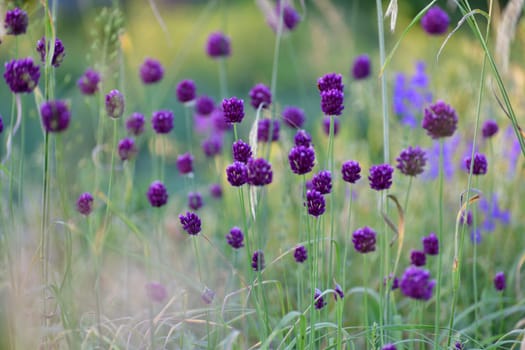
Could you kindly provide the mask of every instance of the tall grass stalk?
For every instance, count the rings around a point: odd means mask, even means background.
[[[47,252],[48,250],[49,240],[47,231],[48,227],[48,218],[49,214],[48,210],[49,200],[49,140],[49,133],[45,132],[44,137],[44,151],[43,174],[42,199],[42,214],[40,233],[41,234],[40,241],[40,256],[42,280],[42,299],[43,305],[41,325],[45,331],[48,326],[47,290],[48,286],[48,256]],[[48,349],[48,337],[46,333],[43,334],[43,344],[44,349]]]
[[[439,170],[438,181],[438,241],[440,245],[443,245],[443,208],[444,204],[443,201],[444,193],[443,189],[444,177],[444,142],[442,138],[439,141],[439,162],[438,166]],[[434,349],[437,350],[439,349],[441,305],[441,285],[442,275],[443,253],[443,249],[440,249],[438,256],[438,267],[436,286],[436,296],[434,328],[435,337],[434,344]]]
[[[328,261],[329,271],[326,281],[326,285],[328,285],[330,280],[333,279],[333,251],[334,233],[335,219],[334,196],[334,189],[331,190],[330,197],[330,230],[329,253],[329,257]],[[328,152],[327,161],[328,162],[327,166],[333,181],[334,175],[334,116],[329,116],[330,119],[329,130]]]
[[[384,70],[387,68],[383,68],[382,74],[380,76],[381,98],[382,113],[383,123],[383,147],[384,163],[389,163],[389,112],[387,98],[387,87],[385,74]],[[380,64],[382,68],[385,64],[385,45],[384,34],[383,17],[382,0],[376,0],[376,7],[378,26],[378,33]]]

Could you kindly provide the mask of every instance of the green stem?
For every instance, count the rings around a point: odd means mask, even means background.
[[[221,99],[222,98],[227,98],[228,96],[228,86],[227,82],[226,65],[226,61],[224,58],[220,58],[218,61],[219,78]]]
[[[190,107],[186,106],[185,105],[184,111],[185,109],[185,116],[186,136],[186,140],[189,150],[190,154],[193,154],[192,141],[192,135],[191,118]]]
[[[329,261],[328,259],[329,272],[327,278],[327,286],[330,280],[333,276],[333,260],[332,262],[333,254],[333,246],[332,242],[334,241],[335,212],[334,203],[334,191],[333,188],[330,194],[330,230],[329,253]],[[330,174],[333,179],[334,173],[334,116],[330,116],[329,133],[328,158],[328,167]]]
[[[43,312],[41,323],[43,329],[46,329],[48,325],[47,294],[48,282],[48,256],[46,255],[47,251],[48,239],[47,229],[48,225],[48,219],[49,173],[49,133],[46,132],[44,136],[44,159],[42,199],[42,213],[40,247],[40,253],[42,280],[43,286],[42,290]],[[46,350],[48,346],[48,339],[47,335],[43,335],[43,346]]]
[[[384,158],[384,163],[389,163],[389,119],[387,97],[386,83],[386,79],[384,71],[380,78],[381,90],[382,111],[383,121],[383,136]],[[379,51],[380,57],[380,66],[383,67],[385,62],[385,42],[384,38],[383,17],[382,0],[376,0],[377,15],[378,27]]]
[[[444,169],[444,142],[441,138],[439,141],[439,180],[438,190],[439,194],[438,215],[438,241],[442,246],[443,240],[443,199],[444,195],[443,191]],[[434,349],[437,350],[439,349],[440,323],[440,312],[441,290],[442,262],[443,253],[443,249],[440,249],[438,256],[438,273],[436,285],[436,303],[434,331],[435,334]]]
[[[103,338],[101,320],[101,309],[102,311],[100,296],[100,278],[101,262],[102,256],[98,254],[100,253],[95,251],[95,284],[94,289],[95,287],[96,315],[96,319],[98,335],[98,342],[100,347],[103,348]]]

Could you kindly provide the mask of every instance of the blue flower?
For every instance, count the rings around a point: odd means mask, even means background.
[[[499,221],[501,224],[506,225],[510,224],[511,216],[510,211],[506,210],[501,210],[499,206],[497,194],[493,194],[490,201],[485,197],[482,198],[479,203],[479,207],[483,215],[483,221],[481,225],[482,231],[490,232],[494,231],[496,225],[496,221]]]
[[[444,176],[446,180],[450,180],[453,176],[455,171],[454,155],[460,141],[458,137],[451,137],[443,140],[444,144],[443,149]],[[439,156],[440,148],[439,141],[434,141],[432,148],[426,150],[426,153],[428,160],[427,162],[428,166],[426,170],[423,174],[423,178],[427,180],[433,180],[437,178],[439,174]]]

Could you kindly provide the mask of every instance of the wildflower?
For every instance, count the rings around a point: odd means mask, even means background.
[[[246,164],[248,161],[252,156],[252,150],[249,144],[244,142],[243,140],[239,139],[233,143],[232,148],[233,160],[238,161]]]
[[[294,252],[294,258],[297,263],[302,263],[306,261],[307,259],[307,250],[305,246],[303,245],[299,245],[295,247]]]
[[[392,175],[394,170],[393,167],[388,164],[381,164],[379,165],[373,165],[370,169],[370,174],[368,178],[370,183],[371,188],[378,191],[382,190],[389,189],[392,184]]]
[[[424,117],[422,123],[422,127],[426,130],[428,135],[435,139],[452,136],[456,130],[458,119],[456,112],[451,106],[442,101],[438,101],[424,110]]]
[[[137,151],[134,140],[131,138],[125,138],[121,140],[120,140],[118,144],[118,153],[122,161],[123,161],[127,160],[133,157],[137,152]]]
[[[265,268],[265,263],[264,254],[262,250],[258,250],[254,252],[252,256],[252,260],[251,267],[252,267],[254,271],[260,271]]]
[[[319,191],[322,195],[331,193],[332,185],[332,179],[330,171],[326,170],[323,170],[313,176],[312,181],[313,186],[315,190]]]
[[[224,34],[220,32],[214,32],[209,35],[207,42],[206,51],[208,55],[212,58],[216,58],[227,57],[231,55],[231,46],[229,37]]]
[[[315,288],[314,299],[314,304],[316,309],[319,310],[323,308],[323,307],[327,305],[327,303],[324,299],[322,295],[322,291],[317,288]]]
[[[181,224],[186,232],[191,235],[197,235],[201,230],[201,221],[200,219],[195,213],[191,212],[186,212],[186,215],[179,215],[179,219]]]
[[[324,133],[328,136],[329,136],[330,128],[330,120],[333,119],[334,127],[333,125],[334,130],[333,131],[335,137],[338,134],[339,130],[340,122],[338,118],[332,118],[329,116],[324,116],[322,122],[322,126]]]
[[[498,124],[497,125],[496,121],[492,120],[489,119],[484,122],[482,128],[482,134],[483,138],[487,139],[492,137],[499,131]]]
[[[159,282],[154,281],[152,282],[148,282],[145,287],[147,296],[153,301],[160,303],[164,301],[166,299],[167,295],[167,291],[164,285]]]
[[[369,56],[365,54],[366,55],[360,55],[356,57],[353,63],[352,70],[352,75],[355,80],[359,80],[366,79],[370,74],[371,68],[371,64]]]
[[[270,89],[265,85],[261,83],[257,84],[251,89],[249,94],[251,99],[251,105],[257,110],[262,104],[262,108],[268,108],[272,101],[272,97]]]
[[[444,140],[443,145],[443,171],[445,179],[451,179],[453,176],[455,171],[454,162],[454,156],[460,141],[460,137],[452,137]],[[439,141],[434,141],[432,147],[426,151],[427,158],[427,169],[423,175],[425,179],[429,180],[437,178],[439,174],[440,154],[440,149],[441,149]]]
[[[384,277],[383,284],[385,286],[387,286],[387,282],[390,281],[392,281],[391,286],[392,287],[390,287],[392,291],[398,289],[399,287],[399,279],[395,276],[393,274],[389,274],[388,277]]]
[[[263,158],[259,158],[255,159],[249,159],[247,164],[248,172],[248,184],[255,186],[262,186],[267,185],[271,183],[273,178],[273,173],[271,165],[267,160]]]
[[[139,73],[142,80],[144,84],[151,84],[159,82],[163,78],[164,72],[163,66],[161,64],[158,60],[150,58],[146,58],[142,65],[141,65]]]
[[[498,196],[494,193],[489,201],[485,196],[479,202],[479,206],[480,210],[483,214],[483,221],[481,227],[484,231],[489,232],[494,231],[497,221],[504,225],[508,225],[511,222],[510,211],[506,210],[501,210],[499,204]]]
[[[288,126],[292,128],[296,128],[297,129],[302,127],[305,121],[305,117],[304,112],[302,109],[296,107],[290,106],[288,106],[283,109],[282,114],[282,118],[284,123]]]
[[[312,147],[298,146],[294,146],[290,151],[288,157],[290,166],[292,171],[296,174],[300,175],[308,173],[312,170],[315,164],[315,153]]]
[[[429,300],[432,296],[432,292],[435,285],[435,280],[430,280],[430,275],[429,271],[418,267],[410,266],[405,271],[401,280],[400,285],[401,290],[404,295],[411,298],[419,300]]]
[[[26,33],[27,28],[29,21],[28,14],[23,10],[19,8],[15,8],[7,11],[5,15],[4,23],[4,27],[7,35],[20,35]]]
[[[214,198],[221,198],[223,193],[222,192],[222,188],[220,184],[217,183],[209,185],[209,189],[210,195]]]
[[[376,232],[368,226],[364,226],[366,227],[359,228],[353,232],[352,236],[352,240],[355,250],[363,254],[375,251],[376,239]]]
[[[438,6],[434,6],[429,9],[421,19],[421,26],[428,34],[433,35],[441,35],[447,32],[450,21],[449,17],[445,11]]]
[[[180,81],[176,88],[176,95],[179,102],[184,103],[190,102],[194,100],[196,96],[196,88],[195,84],[193,80],[192,80],[187,79]]]
[[[470,233],[470,238],[472,243],[477,244],[481,243],[483,236],[482,238],[481,230],[478,228],[474,228]]]
[[[344,108],[343,103],[344,99],[344,95],[342,91],[335,89],[330,90],[321,91],[321,109],[325,115],[332,116],[337,116],[341,115],[342,111]]]
[[[51,63],[53,67],[59,67],[63,61],[65,54],[65,49],[63,44],[60,39],[56,38],[54,45],[54,51]],[[40,54],[41,60],[44,64],[46,61],[46,38],[42,37],[37,43],[36,50]],[[47,46],[49,47],[49,42]]]
[[[234,161],[234,163],[230,165],[226,169],[227,179],[230,184],[235,187],[241,186],[248,182],[248,170],[247,166],[243,163],[238,161]]]
[[[342,288],[339,284],[335,283],[334,292],[334,297],[337,302],[338,298],[343,299],[344,297],[344,292]]]
[[[227,242],[232,248],[237,249],[238,249],[244,246],[244,237],[243,233],[241,229],[237,227],[233,227],[230,231],[230,232],[226,237]]]
[[[81,194],[77,200],[76,205],[77,211],[81,214],[87,216],[92,212],[94,199],[92,195],[88,192],[86,192]]]
[[[167,190],[163,183],[159,181],[155,181],[151,183],[151,184],[147,192],[147,196],[151,206],[156,207],[160,207],[166,204],[168,200],[168,195]]]
[[[121,117],[124,111],[125,105],[124,96],[120,91],[115,89],[110,91],[105,97],[105,104],[106,112],[110,118],[117,119]]]
[[[472,172],[473,175],[482,175],[486,174],[487,170],[487,166],[488,166],[486,157],[482,154],[478,153],[474,153],[474,161],[470,156],[466,158],[465,157],[464,163],[467,170],[468,171],[472,170],[471,169],[471,164],[473,165]]]
[[[327,91],[334,89],[343,92],[344,86],[342,83],[342,75],[335,73],[329,73],[318,79],[317,85],[320,92]]]
[[[211,304],[213,301],[215,296],[215,292],[207,287],[205,287],[201,295],[201,298],[205,304]]]
[[[136,112],[130,115],[126,121],[126,128],[128,132],[132,135],[138,136],[144,132],[145,117],[141,114]]]
[[[473,222],[473,216],[472,211],[469,210],[466,214],[466,219],[465,217],[465,213],[464,211],[460,217],[460,222],[463,226],[463,224],[467,224],[467,226],[471,226]]]
[[[173,113],[169,110],[162,110],[153,112],[151,121],[153,129],[159,134],[166,134],[170,132],[173,128],[174,117]]]
[[[464,348],[461,342],[460,341],[456,341],[454,347],[455,350],[464,350]]]
[[[291,6],[289,4],[281,5],[280,1],[277,1],[275,11],[278,18],[281,16],[281,8],[282,10],[282,17],[284,28],[291,31],[296,27],[301,20],[301,17],[295,9]],[[277,23],[270,23],[271,27],[275,30],[277,29]]]
[[[417,266],[424,266],[426,263],[426,256],[424,251],[412,250],[410,254],[410,258],[412,265]]]
[[[360,173],[361,171],[360,164],[356,161],[351,160],[344,162],[341,169],[342,177],[345,182],[352,183],[356,183],[361,177]]]
[[[188,174],[192,172],[193,170],[193,157],[190,153],[186,153],[178,156],[177,161],[177,167],[180,173],[184,175],[184,174]]]
[[[69,110],[68,106],[65,101],[59,100],[54,100],[43,103],[40,110],[42,121],[43,126],[46,132],[60,132],[65,130],[68,126],[71,118],[71,114]]]
[[[208,116],[213,112],[215,108],[215,104],[214,101],[211,97],[203,95],[198,98],[197,98],[195,106],[196,112],[200,115],[204,116]]]
[[[390,343],[386,344],[382,347],[382,350],[397,350],[397,348],[394,344]]]
[[[307,191],[306,195],[308,212],[311,215],[317,217],[321,215],[325,212],[325,200],[322,194],[319,192],[313,189]]]
[[[257,137],[257,141],[262,142],[269,142],[270,138],[270,126],[272,127],[271,136],[271,141],[278,141],[279,138],[280,126],[279,120],[266,118],[258,120]]]
[[[227,122],[232,123],[240,123],[244,117],[244,101],[235,97],[230,97],[232,98],[222,100],[222,109],[224,114],[224,118]]]
[[[417,146],[414,148],[410,146],[406,149],[402,150],[398,158],[396,158],[397,163],[397,167],[404,175],[411,176],[416,176],[423,173],[426,162],[426,154],[421,148]]]
[[[204,153],[207,157],[213,157],[220,154],[222,151],[222,138],[216,135],[214,135],[210,137],[203,141],[201,145]]]
[[[423,249],[424,253],[428,255],[438,255],[439,251],[439,241],[435,233],[431,232],[430,234],[422,239]]]
[[[294,142],[296,146],[300,146],[309,147],[311,146],[312,139],[309,133],[304,130],[298,130],[295,136],[294,137]]]
[[[210,118],[212,122],[213,128],[214,131],[220,133],[231,130],[232,128],[232,124],[226,120],[223,112],[219,109],[215,109]]]
[[[495,274],[494,281],[494,286],[497,291],[503,291],[506,287],[506,281],[504,272],[499,272]]]
[[[190,192],[188,195],[188,207],[193,210],[196,211],[202,207],[203,205],[203,201],[202,196],[200,193],[196,192]]]
[[[88,68],[84,73],[77,81],[77,85],[83,95],[93,95],[98,91],[101,78],[100,79],[100,74],[96,71],[90,68]]]
[[[4,129],[4,124],[2,116],[0,114],[0,133],[2,133]]]
[[[28,57],[23,59],[13,60],[5,63],[5,71],[3,75],[6,82],[10,89],[14,93],[31,93],[37,85],[40,77],[40,69],[38,65],[35,65],[32,58]]]

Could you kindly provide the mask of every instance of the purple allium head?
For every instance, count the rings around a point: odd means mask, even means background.
[[[7,11],[5,17],[4,22],[4,26],[7,35],[20,35],[25,33],[29,22],[28,14],[23,10],[19,8],[15,8]]]
[[[282,15],[283,19],[283,24],[286,29],[290,31],[292,31],[297,25],[301,20],[301,17],[297,11],[291,6],[287,4],[286,4],[282,7],[281,6],[280,1],[277,1],[276,8],[276,13],[278,17],[282,14],[280,13],[281,9],[281,7],[283,11]]]
[[[136,148],[134,140],[131,138],[125,138],[121,140],[120,140],[118,144],[118,153],[122,161],[128,160],[134,157],[137,152],[137,148]]]
[[[416,176],[423,173],[426,162],[426,153],[421,148],[417,146],[414,148],[410,146],[402,151],[397,159],[396,157],[397,167],[404,175],[411,176]]]
[[[506,287],[506,280],[504,272],[499,272],[495,274],[494,281],[494,286],[497,291],[503,291]]]
[[[487,139],[490,138],[495,135],[498,131],[499,130],[497,122],[494,120],[489,120],[491,119],[484,121],[482,128],[482,132],[483,138]]]
[[[179,155],[177,159],[177,167],[180,173],[183,174],[188,174],[192,172],[193,170],[193,156],[189,153],[188,152],[181,155]]]
[[[483,175],[487,173],[487,169],[488,165],[486,157],[483,154],[479,153],[475,153],[474,156],[472,174],[475,175]],[[472,158],[469,156],[465,158],[464,163],[467,171],[470,171],[471,168]]]
[[[209,35],[207,40],[206,51],[208,55],[213,58],[227,57],[231,55],[231,49],[230,38],[221,32],[214,32]]]
[[[271,142],[278,141],[280,133],[280,125],[279,120],[275,119],[263,118],[258,121],[257,136],[257,141],[262,142],[269,142],[271,137]],[[272,126],[272,130],[270,130],[270,126]],[[271,136],[270,135],[271,132]]]
[[[216,183],[209,185],[209,190],[211,197],[215,198],[217,199],[222,198],[223,193],[221,185],[217,183]]]
[[[156,207],[160,207],[166,204],[168,200],[168,193],[166,188],[162,182],[158,181],[154,181],[150,186],[147,192],[147,196],[151,206]]]
[[[151,121],[153,129],[159,134],[166,134],[170,132],[173,128],[174,124],[174,117],[173,113],[169,110],[161,110],[153,112]]]
[[[422,127],[426,130],[428,135],[435,139],[452,136],[457,128],[458,118],[456,111],[451,106],[440,100],[424,109],[424,116],[422,122]]]
[[[214,110],[215,108],[215,104],[214,100],[210,97],[205,95],[198,97],[196,101],[195,108],[196,111],[199,115],[206,116],[210,115]]]
[[[190,192],[188,195],[188,207],[193,210],[196,211],[202,207],[203,205],[203,200],[202,195],[198,192]]]
[[[397,348],[394,344],[388,343],[390,344],[385,344],[382,348],[382,350],[397,350]]]
[[[144,84],[151,84],[159,82],[163,78],[164,72],[163,66],[161,64],[158,60],[150,58],[146,58],[141,66],[139,71],[140,77]]]
[[[302,263],[306,261],[307,259],[307,250],[305,246],[303,245],[297,245],[294,250],[294,258],[297,263]]]
[[[84,73],[77,81],[77,85],[83,95],[93,95],[98,91],[99,85],[101,79],[100,74],[96,71],[90,68],[88,68]]]
[[[40,77],[40,67],[34,64],[32,57],[14,60],[5,63],[5,67],[4,78],[11,91],[14,93],[31,93],[37,85]]]
[[[213,135],[203,141],[201,145],[204,153],[207,157],[213,157],[220,154],[222,151],[222,138],[217,135]]]
[[[352,75],[355,80],[360,80],[365,79],[370,76],[371,67],[371,63],[370,59],[368,55],[364,54],[365,55],[360,55],[356,57],[353,63],[352,70]]]
[[[337,301],[339,298],[342,299],[344,298],[344,292],[342,288],[339,284],[335,283],[334,290],[334,299]]]
[[[321,93],[321,109],[325,115],[334,116],[340,116],[344,108],[343,101],[344,103],[344,94],[342,91],[335,89],[323,91]]]
[[[378,165],[373,165],[370,169],[370,174],[368,178],[370,183],[371,188],[378,191],[389,189],[392,184],[392,175],[394,171],[394,168],[388,164],[382,164]]]
[[[323,170],[313,176],[312,181],[313,186],[315,190],[319,191],[322,195],[327,194],[331,192],[332,186],[332,177],[330,171],[326,170]]]
[[[330,120],[333,119],[334,127],[333,125],[334,131],[334,135],[335,137],[338,133],[340,128],[340,122],[338,118],[332,118],[329,116],[324,116],[322,120],[322,128],[324,133],[328,136],[329,136],[330,128]]]
[[[200,219],[195,213],[191,212],[186,212],[186,214],[184,215],[179,215],[179,219],[181,224],[186,232],[191,235],[197,235],[201,230],[201,221]]]
[[[335,73],[329,73],[318,79],[317,85],[320,92],[332,90],[334,89],[343,92],[344,86],[342,82],[342,75]]]
[[[315,164],[315,153],[312,147],[298,146],[294,146],[290,151],[288,156],[289,162],[291,169],[295,174],[302,175],[310,172],[313,168]]]
[[[248,161],[252,156],[252,150],[249,144],[244,142],[243,140],[239,139],[232,144],[232,148],[233,160],[238,162],[247,163]]]
[[[319,310],[323,308],[323,307],[327,305],[327,303],[322,295],[321,289],[315,288],[314,299],[314,303],[315,309]]]
[[[60,39],[56,38],[54,45],[54,51],[51,63],[53,67],[59,67],[63,61],[65,54],[65,49],[63,44]],[[42,37],[37,43],[36,50],[40,54],[41,60],[44,64],[46,61],[46,38]],[[47,46],[49,46],[49,42],[48,44]]]
[[[410,256],[411,264],[415,266],[424,266],[426,263],[426,256],[424,251],[414,250],[412,250],[410,254]]]
[[[361,178],[360,171],[361,173],[361,168],[358,162],[353,160],[349,160],[349,161],[344,162],[341,169],[342,177],[345,182],[351,183],[355,183]]]
[[[435,234],[435,233],[431,232],[428,236],[422,238],[423,250],[425,254],[430,255],[438,255],[439,251],[439,242],[438,238]]]
[[[270,89],[266,85],[259,83],[254,86],[250,91],[249,95],[251,99],[250,103],[254,109],[258,109],[261,104],[263,108],[268,108],[272,101],[272,97]]]
[[[240,123],[244,117],[245,113],[244,112],[244,101],[234,96],[234,97],[224,99],[222,102],[222,108],[225,120],[230,123]]]
[[[0,133],[2,133],[4,129],[4,124],[2,116],[0,114]]]
[[[375,251],[376,239],[376,232],[368,226],[363,227],[358,229],[353,232],[352,236],[352,240],[355,250],[363,254]]]
[[[129,134],[137,136],[143,133],[144,131],[145,119],[144,115],[141,114],[137,112],[135,112],[130,115],[126,121],[126,128]]]
[[[206,286],[201,294],[201,298],[205,304],[211,304],[213,301],[215,297],[215,292],[207,287]]]
[[[114,119],[120,118],[123,114],[125,106],[125,102],[123,94],[118,90],[115,89],[110,91],[105,97],[105,106],[106,112],[108,116]]]
[[[304,130],[298,130],[295,136],[294,137],[294,142],[296,146],[300,146],[309,147],[311,146],[312,139],[310,134]]]
[[[77,200],[76,205],[77,211],[81,214],[87,216],[92,212],[94,199],[92,195],[88,192],[86,192],[81,194]]]
[[[243,163],[238,161],[234,161],[233,163],[226,168],[227,180],[232,186],[237,187],[244,185],[248,180],[248,170],[247,165]]]
[[[247,164],[248,172],[248,184],[255,186],[263,186],[268,185],[272,182],[273,176],[272,166],[267,160],[263,158],[259,158],[255,159],[249,159]]]
[[[282,119],[284,123],[288,126],[292,128],[296,128],[297,129],[302,127],[304,123],[305,119],[304,111],[300,108],[291,106],[288,106],[283,109],[282,114]]]
[[[160,303],[161,303],[166,299],[167,295],[167,291],[164,285],[159,282],[154,281],[152,282],[148,282],[145,286],[147,296],[153,301]]]
[[[429,300],[432,296],[432,292],[435,285],[435,280],[430,280],[430,275],[429,271],[415,266],[409,266],[405,271],[403,275],[400,283],[400,287],[403,294],[408,297],[419,300]]]
[[[40,110],[42,121],[43,126],[46,132],[60,132],[65,130],[68,126],[71,118],[71,114],[68,106],[66,102],[61,100],[55,100],[53,101],[44,102],[41,107]]]
[[[448,14],[438,6],[434,6],[429,9],[421,19],[421,26],[428,34],[433,35],[441,35],[447,32],[450,21]]]
[[[234,227],[230,230],[229,234],[226,237],[227,242],[232,248],[237,249],[238,249],[244,246],[244,235],[242,231],[239,227]]]
[[[325,212],[325,199],[322,194],[318,191],[317,191],[313,189],[311,190],[307,190],[306,197],[307,202],[308,214],[317,217],[321,215]]]
[[[176,88],[176,95],[179,102],[184,103],[190,102],[194,100],[196,96],[196,86],[193,80],[185,79],[185,80],[180,81]]]
[[[461,342],[460,341],[456,341],[454,345],[454,349],[457,350],[464,350],[464,348]]]
[[[251,266],[254,271],[260,271],[265,268],[265,263],[264,254],[262,250],[258,250],[254,252],[252,256],[252,261]]]

